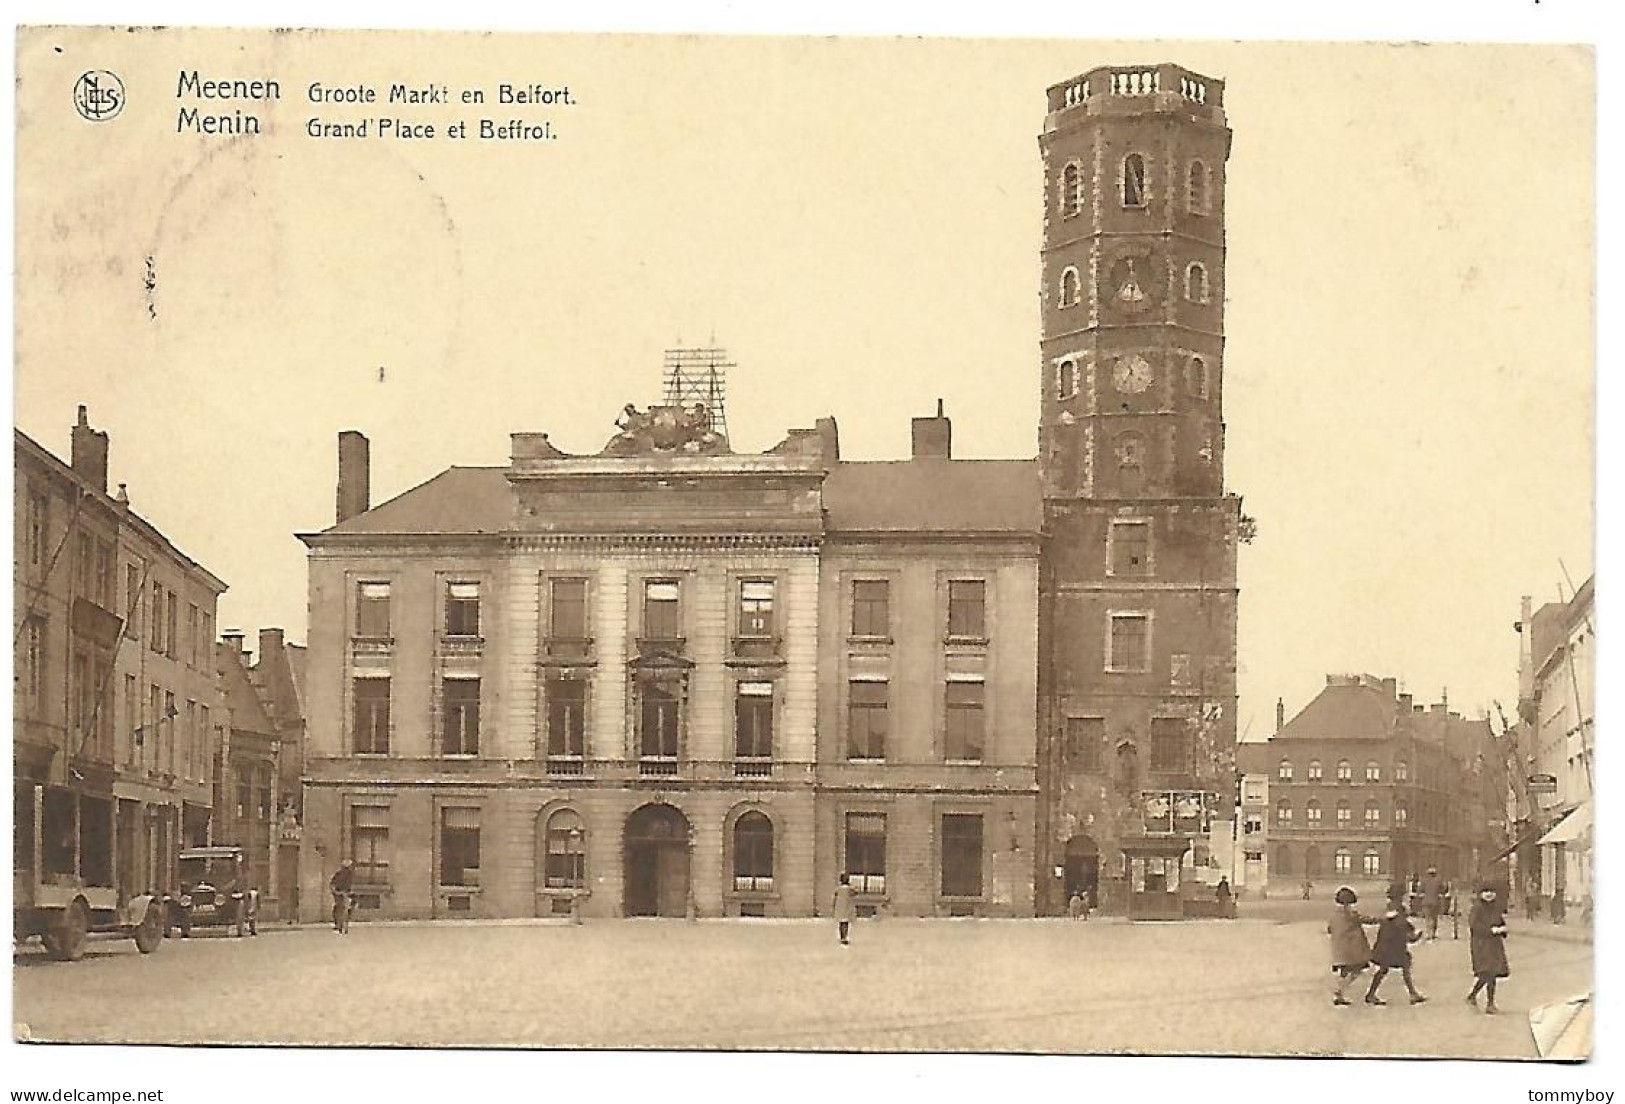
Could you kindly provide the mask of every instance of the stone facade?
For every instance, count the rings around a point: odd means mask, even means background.
[[[1033,777],[1037,497],[1029,463],[994,462],[1023,530],[995,510],[992,527],[965,532],[951,511],[877,509],[893,470],[950,500],[963,463],[947,457],[945,417],[919,421],[943,434],[942,453],[875,467],[840,462],[832,419],[761,455],[681,449],[680,423],[667,449],[625,430],[598,456],[564,456],[540,434],[517,434],[507,469],[455,469],[375,510],[352,484],[365,478],[365,444],[346,436],[337,525],[304,538],[311,549],[301,913],[314,919],[326,905],[326,881],[342,857],[355,859],[361,916],[812,915],[825,909],[841,871],[862,866],[862,908],[912,913],[1030,914],[1035,785]],[[843,679],[854,674],[869,687],[888,687],[882,745],[851,755]],[[852,579],[893,584],[884,630],[854,637]],[[975,746],[950,760],[943,739],[951,696],[957,734],[976,728]],[[947,634],[950,591],[967,632]],[[989,477],[981,461],[963,479]]]
[[[1236,549],[1250,525],[1224,487],[1223,342],[1225,164],[1230,146],[1221,82],[1169,65],[1092,71],[1052,88],[1040,145],[1045,179],[1040,352],[1040,452],[1045,500],[1045,536],[1039,628],[1043,854],[1037,871],[1041,909],[1059,913],[1074,892],[1109,910],[1175,916],[1198,883],[1215,883],[1221,874],[1207,844],[1214,817],[1233,809],[1236,682]],[[1191,815],[1161,816],[1169,803]]]

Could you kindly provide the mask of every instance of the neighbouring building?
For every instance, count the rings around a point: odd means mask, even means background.
[[[1513,791],[1519,798],[1515,812],[1524,842],[1517,850],[1517,882],[1525,898],[1560,922],[1573,910],[1589,918],[1592,899],[1595,672],[1594,579],[1586,580],[1568,601],[1545,604],[1531,613],[1531,599],[1524,597],[1521,610],[1518,722],[1515,732],[1517,755]]]
[[[132,509],[124,486],[108,494],[109,435],[91,427],[83,405],[71,435],[71,461],[65,464],[21,431],[15,431],[14,681],[14,888],[21,907],[42,887],[80,887],[98,914],[138,893],[171,891],[177,887],[177,854],[184,845],[207,843],[211,829],[213,749],[223,713],[211,648],[217,600],[226,586]]]
[[[276,813],[280,806],[282,737],[253,680],[242,633],[228,630],[214,647],[227,718],[217,750],[214,843],[243,847],[248,885],[259,890],[267,918],[277,912],[279,834]]]
[[[249,673],[264,709],[279,736],[276,823],[275,881],[269,891],[277,916],[290,921],[297,919],[299,885],[298,870],[302,817],[305,716],[305,647],[287,642],[283,628],[260,628],[258,635],[259,646]]]
[[[1051,88],[1040,146],[1044,179],[1041,287],[1039,466],[1042,474],[1044,544],[1039,625],[1041,769],[1039,896],[1042,910],[1057,913],[1079,891],[1106,909],[1138,916],[1179,916],[1222,875],[1209,833],[1228,839],[1235,800],[1237,546],[1252,530],[1224,481],[1225,168],[1232,138],[1223,109],[1224,82],[1165,64],[1095,69]]]
[[[1396,679],[1363,675],[1330,675],[1320,693],[1262,744],[1242,745],[1242,760],[1250,773],[1267,773],[1272,807],[1268,830],[1268,882],[1276,887],[1312,882],[1365,883],[1369,891],[1435,867],[1443,878],[1455,880],[1479,877],[1496,861],[1504,840],[1494,829],[1497,752],[1487,719],[1466,719],[1442,702],[1427,707],[1398,691]]]
[[[362,916],[809,915],[826,910],[840,874],[851,877],[861,908],[911,914],[1032,914],[1038,497],[1031,461],[952,461],[947,417],[917,419],[912,460],[873,464],[841,462],[832,418],[755,456],[731,453],[704,410],[668,405],[627,413],[600,454],[566,456],[539,433],[514,434],[507,468],[454,468],[378,507],[369,509],[368,441],[356,432],[340,435],[337,524],[302,538],[311,550],[301,902],[308,918],[326,907],[325,882],[341,858],[353,858]]]

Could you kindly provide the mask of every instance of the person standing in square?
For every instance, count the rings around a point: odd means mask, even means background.
[[[855,909],[852,891],[847,874],[841,874],[834,896],[832,911],[837,924],[839,940],[842,945],[848,945],[850,925],[855,915]]]
[[[1486,1014],[1497,1014],[1496,987],[1498,979],[1509,976],[1509,967],[1505,947],[1507,929],[1504,909],[1499,902],[1497,890],[1493,885],[1486,884],[1481,887],[1478,900],[1474,902],[1469,919],[1471,960],[1475,983],[1466,1000],[1476,1008],[1478,992],[1487,992]]]

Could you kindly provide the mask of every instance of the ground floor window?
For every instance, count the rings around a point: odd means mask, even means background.
[[[545,830],[545,859],[544,880],[548,889],[579,889],[585,887],[585,834],[579,814],[572,810],[565,809],[554,812],[548,819]]]
[[[845,866],[851,887],[855,893],[885,893],[886,818],[884,814],[862,813],[848,813],[846,817]]]
[[[1380,855],[1376,850],[1366,851],[1363,857],[1363,873],[1367,875],[1377,875],[1381,873]]]
[[[941,895],[970,897],[981,896],[983,889],[983,817],[975,814],[945,814],[942,818],[940,839]]]
[[[448,807],[441,810],[440,841],[440,885],[452,887],[477,886],[479,882],[480,854],[480,814],[477,808]]]
[[[1334,856],[1334,872],[1340,874],[1346,874],[1352,872],[1352,854],[1347,848],[1338,848]]]
[[[736,891],[759,892],[771,891],[773,887],[773,826],[768,817],[758,811],[750,811],[743,814],[735,821],[733,833],[733,853],[734,887]]]
[[[351,857],[354,863],[354,881],[363,885],[388,885],[389,811],[387,806],[358,806],[350,808],[351,841]]]

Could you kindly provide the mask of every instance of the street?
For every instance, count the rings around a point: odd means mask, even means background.
[[[815,921],[662,921],[358,924],[346,938],[326,929],[263,929],[259,937],[239,940],[217,933],[167,941],[154,956],[140,957],[129,940],[96,941],[82,963],[57,963],[31,946],[14,955],[16,1036],[38,1040],[157,1043],[180,1041],[541,1047],[1207,1054],[1408,1055],[1535,1058],[1527,1010],[1591,988],[1591,946],[1513,932],[1499,1018],[1478,1014],[1462,1002],[1470,981],[1466,939],[1417,945],[1415,976],[1429,1003],[1409,1007],[1397,973],[1383,986],[1388,1007],[1332,1008],[1323,920],[1301,918],[1135,924],[1099,918],[1085,922],[889,920],[856,924],[851,947],[838,946],[832,923]]]

